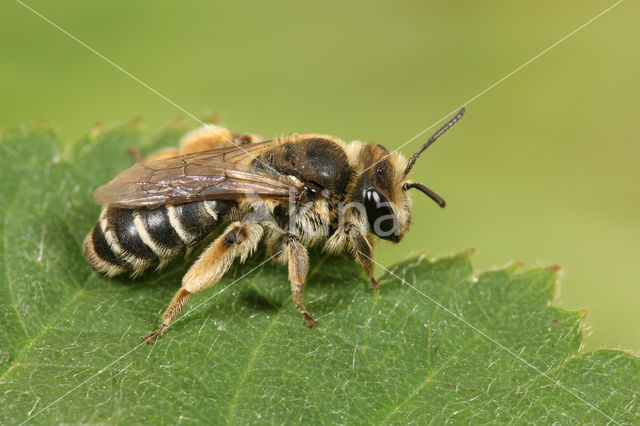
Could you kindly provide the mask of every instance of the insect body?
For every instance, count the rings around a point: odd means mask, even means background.
[[[310,327],[316,323],[303,304],[303,289],[309,266],[307,247],[321,243],[328,252],[349,251],[366,272],[374,288],[380,288],[374,274],[373,250],[379,238],[398,242],[411,222],[411,202],[406,191],[416,187],[444,208],[444,200],[422,184],[407,182],[407,176],[419,155],[441,135],[458,121],[464,113],[463,109],[439,130],[407,161],[398,154],[389,152],[379,144],[354,142],[347,144],[330,136],[311,134],[297,134],[265,142],[255,135],[237,135],[221,127],[206,126],[185,136],[178,151],[160,153],[127,169],[94,193],[95,201],[104,205],[100,218],[84,242],[84,253],[93,269],[110,276],[126,273],[136,276],[152,266],[161,267],[185,249],[193,248],[223,223],[227,223],[226,229],[206,247],[185,275],[181,286],[163,315],[161,328],[145,337],[148,343],[161,335],[193,294],[214,286],[227,271],[237,257],[243,262],[256,248],[260,240],[265,239],[269,253],[275,261],[288,265],[293,302]]]

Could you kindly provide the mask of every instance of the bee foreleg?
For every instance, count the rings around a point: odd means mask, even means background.
[[[176,294],[162,317],[162,324],[157,331],[145,337],[146,343],[152,343],[154,339],[162,334],[179,313],[191,295],[204,290],[216,284],[228,270],[236,257],[240,257],[240,261],[244,262],[249,255],[254,251],[263,233],[263,227],[256,223],[245,223],[235,222],[228,226],[224,233],[209,245],[187,272],[182,281],[182,287]]]
[[[277,238],[273,245],[272,251],[276,257],[276,260],[288,264],[288,274],[291,287],[293,303],[307,322],[309,327],[315,326],[316,322],[306,309],[303,302],[303,296],[305,283],[309,268],[309,258],[307,250],[299,241],[297,236],[290,234],[284,234]]]
[[[357,263],[361,265],[365,271],[372,285],[371,289],[380,290],[380,285],[374,275],[374,269],[373,254],[374,248],[370,241],[367,239],[366,235],[362,233],[354,226],[349,227],[347,223],[345,227],[349,237],[349,245]]]

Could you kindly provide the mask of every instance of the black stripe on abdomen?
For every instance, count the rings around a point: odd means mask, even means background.
[[[150,266],[159,262],[161,266],[181,252],[186,246],[191,247],[197,244],[214,230],[217,225],[225,219],[236,204],[232,201],[203,201],[174,206],[164,206],[154,209],[127,209],[107,206],[102,212],[99,221],[85,240],[84,247],[85,255],[93,269],[111,276],[130,270],[134,276],[140,274]]]
[[[137,210],[112,207],[107,207],[102,213],[99,222],[103,230],[106,240],[114,254],[120,259],[127,263],[134,276],[141,273],[158,260],[158,257],[151,248],[143,239],[136,224],[136,220]]]
[[[203,201],[172,206],[167,206],[167,211],[173,228],[185,244],[190,247],[196,245],[212,232],[228,215],[236,203],[232,201]]]
[[[122,249],[132,256],[144,261],[153,261],[158,259],[153,250],[144,242],[137,227],[135,222],[136,210],[110,207],[106,211],[107,229],[112,229]]]
[[[86,238],[84,242],[84,255],[91,265],[92,269],[110,276],[117,275],[130,269],[129,265],[121,258],[116,255],[112,250],[106,239],[99,222],[98,222]]]
[[[157,256],[162,259],[167,259],[175,256],[184,248],[184,244],[179,236],[172,226],[169,217],[166,205],[158,208],[150,210],[137,210],[135,221],[136,227],[146,245],[150,247]]]

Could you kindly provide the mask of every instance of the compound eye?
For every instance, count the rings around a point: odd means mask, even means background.
[[[363,195],[364,205],[366,210],[371,231],[376,235],[381,238],[399,242],[399,236],[397,226],[397,221],[390,204],[386,198],[375,189],[370,188],[365,190]]]

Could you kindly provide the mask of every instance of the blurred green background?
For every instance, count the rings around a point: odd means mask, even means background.
[[[260,133],[268,137],[294,132],[331,133],[345,140],[374,140],[394,149],[614,3],[610,1],[477,2],[473,1],[319,2],[153,2],[131,1],[87,2],[29,0],[29,5],[193,114],[218,113],[221,123],[235,130]],[[416,191],[413,227],[399,246],[382,245],[377,258],[387,266],[418,251],[440,255],[475,246],[477,271],[519,260],[527,266],[561,264],[566,272],[557,303],[564,308],[589,310],[587,350],[605,346],[640,351],[640,323],[636,317],[640,294],[639,146],[640,122],[635,102],[640,94],[639,2],[627,1],[470,104],[466,118],[421,158],[412,177],[431,186],[449,202],[444,211]],[[47,120],[65,142],[73,144],[97,121],[111,127],[141,116],[148,134],[156,133],[183,113],[122,73],[14,1],[0,2],[0,128],[6,129],[41,119]],[[400,150],[408,156],[419,146],[424,136]]]

